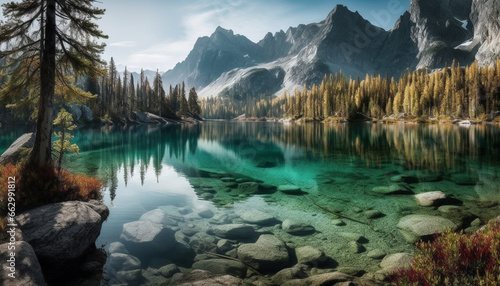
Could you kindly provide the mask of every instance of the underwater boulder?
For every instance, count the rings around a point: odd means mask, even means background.
[[[380,186],[372,188],[372,192],[374,193],[386,195],[396,195],[413,194],[413,191],[412,191],[406,186],[402,184],[393,184],[389,186]]]
[[[239,247],[237,251],[238,258],[243,262],[259,270],[269,271],[282,269],[288,266],[290,262],[290,258],[285,243],[273,235],[264,234],[260,236],[258,240],[254,243],[244,244]]]
[[[291,185],[279,185],[277,190],[285,194],[292,195],[304,195],[308,193],[302,191],[301,188],[295,185]]]
[[[120,238],[124,243],[131,253],[138,253],[151,252],[155,253],[160,252],[166,252],[174,246],[175,242],[174,231],[167,227],[163,227],[161,224],[153,223],[149,221],[133,221],[135,222],[124,223]]]
[[[211,227],[208,232],[211,234],[224,238],[232,239],[245,238],[249,238],[255,235],[255,231],[253,227],[249,225],[243,224],[226,224],[222,225],[216,225]]]
[[[423,206],[433,206],[446,199],[446,195],[442,192],[440,191],[433,191],[431,192],[427,192],[419,194],[418,194],[414,196],[417,201],[418,205]]]
[[[312,226],[308,224],[301,222],[288,219],[286,219],[282,224],[282,229],[286,232],[290,234],[297,235],[307,235],[311,234],[315,232],[315,228]]]
[[[278,221],[275,217],[271,215],[258,210],[252,209],[251,210],[237,211],[236,213],[244,222],[253,224],[262,225],[260,226],[270,225],[278,222]]]
[[[417,214],[413,215],[409,215],[401,218],[397,226],[407,242],[414,243],[420,240],[426,240],[431,239],[433,235],[437,233],[441,233],[448,229],[455,231],[458,227],[457,225],[448,219],[438,216],[427,215],[421,214]]]

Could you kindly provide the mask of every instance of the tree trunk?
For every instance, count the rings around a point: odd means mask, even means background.
[[[44,45],[42,52],[40,83],[41,84],[39,105],[37,121],[37,130],[33,149],[30,158],[29,163],[36,167],[41,167],[50,166],[52,163],[51,153],[52,149],[52,134],[54,94],[55,82],[55,66],[56,44],[56,13],[55,0],[47,0],[47,4],[45,22],[45,34]]]

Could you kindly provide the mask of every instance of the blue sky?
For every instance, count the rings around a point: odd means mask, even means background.
[[[376,25],[389,30],[401,14],[408,9],[410,0],[246,0],[192,0],[188,1],[170,0],[102,0],[96,5],[106,9],[106,13],[98,23],[100,27],[109,37],[106,50],[102,57],[106,62],[113,56],[120,69],[127,65],[129,70],[138,71],[142,68],[163,71],[173,68],[176,63],[185,59],[198,37],[211,35],[217,26],[232,30],[237,34],[241,34],[256,42],[262,39],[268,31],[274,33],[281,29],[285,31],[290,27],[322,21],[337,4],[343,4],[353,11],[358,11],[364,17]],[[0,0],[0,4],[8,1]]]

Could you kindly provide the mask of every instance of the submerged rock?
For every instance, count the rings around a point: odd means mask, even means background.
[[[164,277],[166,278],[170,278],[171,277],[177,273],[180,273],[180,269],[174,264],[170,264],[163,266],[159,269],[159,273]]]
[[[300,187],[293,185],[279,185],[277,190],[285,194],[292,195],[302,195],[306,194],[306,193],[302,191]]]
[[[300,279],[304,278],[308,276],[305,270],[301,267],[295,266],[296,267],[282,269],[271,277],[272,282],[277,285],[282,285],[287,281],[295,279]]]
[[[260,225],[269,225],[275,223],[279,222],[278,221],[275,217],[271,215],[255,209],[250,210],[240,211],[236,214],[245,222]]]
[[[120,238],[126,243],[127,247],[132,253],[145,251],[164,252],[173,247],[175,243],[174,231],[167,227],[163,227],[161,224],[153,223],[149,221],[134,221],[123,225],[123,230]]]
[[[319,263],[324,262],[327,258],[322,251],[319,250],[311,246],[303,246],[305,247],[300,247],[295,249],[295,253],[299,264],[311,264],[316,265]]]
[[[193,269],[199,269],[208,271],[214,274],[218,274],[223,275],[228,274],[237,277],[243,278],[246,276],[247,268],[243,263],[238,261],[225,259],[210,259],[206,260],[196,261],[192,266]]]
[[[115,253],[122,253],[127,254],[129,253],[124,244],[120,242],[114,242],[109,245],[108,251],[110,254]]]
[[[312,226],[308,224],[301,222],[295,221],[288,219],[286,219],[282,224],[282,229],[286,232],[295,235],[307,235],[315,232],[315,228]]]
[[[260,236],[256,243],[244,244],[239,247],[237,251],[238,258],[245,263],[259,270],[269,271],[282,269],[288,266],[290,261],[288,251],[284,242],[272,235],[265,234]]]
[[[368,240],[360,234],[356,233],[348,232],[340,232],[339,235],[344,238],[350,241],[361,242],[365,242]]]
[[[413,194],[413,191],[403,184],[392,184],[394,185],[386,186],[380,186],[372,188],[371,192],[375,193],[387,195],[396,195]]]
[[[100,233],[103,219],[96,211],[85,203],[77,201],[64,202],[46,205],[29,210],[20,214],[16,219],[20,229],[22,230],[25,242],[30,243],[38,257],[61,261],[75,259],[80,257],[89,249],[95,246],[95,242]]]
[[[318,285],[340,285],[338,283],[351,281],[355,279],[355,277],[339,272],[329,272],[331,273],[326,273],[312,276],[304,279],[296,279],[290,280],[282,284],[282,286],[287,286]]]
[[[234,239],[243,238],[250,238],[255,235],[255,231],[253,227],[249,225],[243,224],[226,224],[222,225],[218,225],[212,226],[208,233],[224,238]]]
[[[381,270],[379,271],[385,274],[391,274],[395,271],[402,268],[410,268],[413,260],[413,255],[408,253],[393,253],[395,254],[390,254],[384,257],[380,264]]]
[[[259,184],[255,182],[245,182],[238,184],[238,189],[237,189],[239,193],[248,195],[258,193],[259,189]]]
[[[112,253],[109,257],[109,264],[114,270],[119,271],[126,271],[140,269],[141,267],[141,261],[136,257],[128,254],[120,253]]]
[[[434,191],[432,192],[427,192],[419,194],[418,194],[414,196],[417,201],[418,205],[423,206],[433,206],[437,204],[441,201],[442,202],[445,198],[446,200],[446,196],[443,192],[439,191]]]
[[[415,215],[409,215],[401,218],[397,226],[407,242],[411,243],[415,243],[421,239],[427,239],[431,238],[433,234],[437,233],[441,233],[448,229],[454,231],[458,228],[456,224],[449,220],[445,218],[438,216],[417,214]]]
[[[2,267],[0,267],[0,284],[6,286],[29,285],[43,286],[47,285],[41,267],[34,251],[30,244],[24,241],[17,241],[13,244],[5,243],[0,246],[0,260],[2,263]],[[12,266],[9,261],[11,259],[16,259]],[[8,276],[13,272],[13,277]],[[11,252],[15,254],[15,256],[11,256]],[[14,251],[12,248],[14,246]]]
[[[386,252],[380,249],[373,249],[367,253],[367,256],[373,259],[381,259],[385,257],[386,256]]]
[[[147,221],[165,226],[177,226],[177,221],[170,218],[169,217],[166,213],[159,209],[155,209],[145,213],[141,216],[139,220],[142,221]]]
[[[180,273],[175,274],[167,285],[193,286],[217,285],[226,286],[244,286],[248,285],[241,279],[230,275],[217,276],[207,271],[196,269],[186,274]]]

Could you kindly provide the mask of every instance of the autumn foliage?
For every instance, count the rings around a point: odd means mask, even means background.
[[[483,229],[473,234],[468,234],[447,232],[442,235],[437,237],[433,242],[421,242],[417,245],[418,251],[412,264],[411,268],[398,270],[391,278],[392,282],[396,285],[417,285],[421,286],[444,285],[500,285],[500,263],[499,259],[500,249],[500,222],[495,222],[489,224]]]
[[[44,204],[75,200],[87,201],[91,199],[101,199],[101,194],[102,184],[98,179],[85,176],[79,174],[75,175],[62,168],[59,174],[52,167],[34,169],[27,166],[21,169],[17,166],[10,164],[3,166],[0,165],[0,182],[7,182],[9,177],[16,177],[16,189],[15,193],[16,205],[16,212],[18,213],[24,210],[30,209]],[[0,212],[3,216],[6,212],[6,202],[8,194],[8,188],[7,183],[0,185]]]

